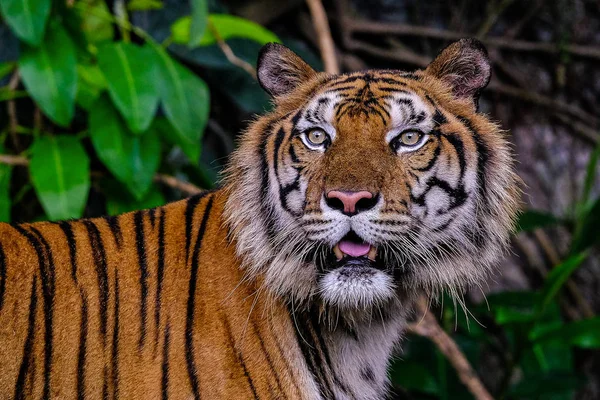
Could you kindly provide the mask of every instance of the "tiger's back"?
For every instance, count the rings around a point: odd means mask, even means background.
[[[0,224],[0,343],[0,398],[145,398],[199,398],[253,398],[259,393],[270,393],[282,398],[289,389],[295,398],[300,398],[293,369],[283,356],[292,357],[293,349],[287,349],[289,330],[284,311],[271,302],[268,319],[254,318],[265,311],[264,297],[258,296],[252,284],[241,284],[242,274],[221,224],[222,201],[220,194],[207,192],[163,207],[112,217],[54,223],[47,222],[13,226]],[[261,365],[270,365],[276,373],[257,374]]]

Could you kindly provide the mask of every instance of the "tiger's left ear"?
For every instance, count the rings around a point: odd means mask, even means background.
[[[451,86],[453,95],[457,98],[464,99],[470,99],[476,109],[480,92],[489,82],[491,75],[491,67],[487,51],[482,43],[475,39],[462,39],[451,44],[442,51],[429,65],[425,70],[425,73],[433,76],[443,81]]]
[[[308,81],[317,74],[312,68],[295,53],[291,50],[283,45],[275,43],[268,43],[260,51],[257,64],[257,76],[260,84],[272,97],[278,97],[287,94],[304,82]]]

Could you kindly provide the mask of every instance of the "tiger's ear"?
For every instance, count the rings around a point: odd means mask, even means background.
[[[457,98],[472,100],[475,107],[477,107],[478,98],[481,90],[486,87],[489,82],[491,75],[491,67],[487,52],[483,44],[479,41],[475,39],[462,39],[451,44],[443,50],[429,65],[425,70],[425,73],[433,76],[449,84],[452,88],[453,95]]]
[[[310,79],[316,75],[315,71],[295,53],[283,45],[275,43],[267,43],[260,51],[257,64],[257,74],[259,83],[271,96],[276,97],[284,95],[290,92],[302,83]]]

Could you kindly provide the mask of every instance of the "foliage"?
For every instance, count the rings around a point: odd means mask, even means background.
[[[280,41],[276,35],[261,26],[242,18],[226,14],[220,6],[212,13],[206,0],[191,0],[170,20],[162,20],[163,2],[158,0],[143,0],[114,2],[112,11],[104,0],[83,0],[72,3],[47,0],[0,0],[1,29],[10,29],[9,39],[20,44],[18,54],[0,54],[0,102],[15,101],[14,113],[0,111],[1,153],[23,157],[30,167],[25,175],[8,165],[0,165],[0,217],[2,221],[54,220],[113,213],[162,203],[183,194],[157,186],[153,179],[157,172],[175,175],[203,187],[213,186],[215,174],[207,164],[212,158],[202,150],[203,135],[209,119],[211,106],[210,82],[220,82],[222,73],[239,82],[237,93],[218,87],[238,102],[244,113],[267,108],[267,99],[249,74],[230,63],[216,43],[222,39],[256,47],[253,54],[241,55],[246,61],[254,62],[258,47],[268,41]],[[134,24],[138,14],[157,19],[162,30],[174,32],[171,37],[162,38],[155,24],[146,29]],[[20,79],[20,85],[9,84],[10,77]]]

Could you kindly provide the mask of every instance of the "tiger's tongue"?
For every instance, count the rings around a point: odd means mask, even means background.
[[[364,256],[368,254],[371,246],[367,243],[356,243],[349,241],[343,240],[339,242],[339,249],[344,253],[350,256],[355,257],[359,257]]]

